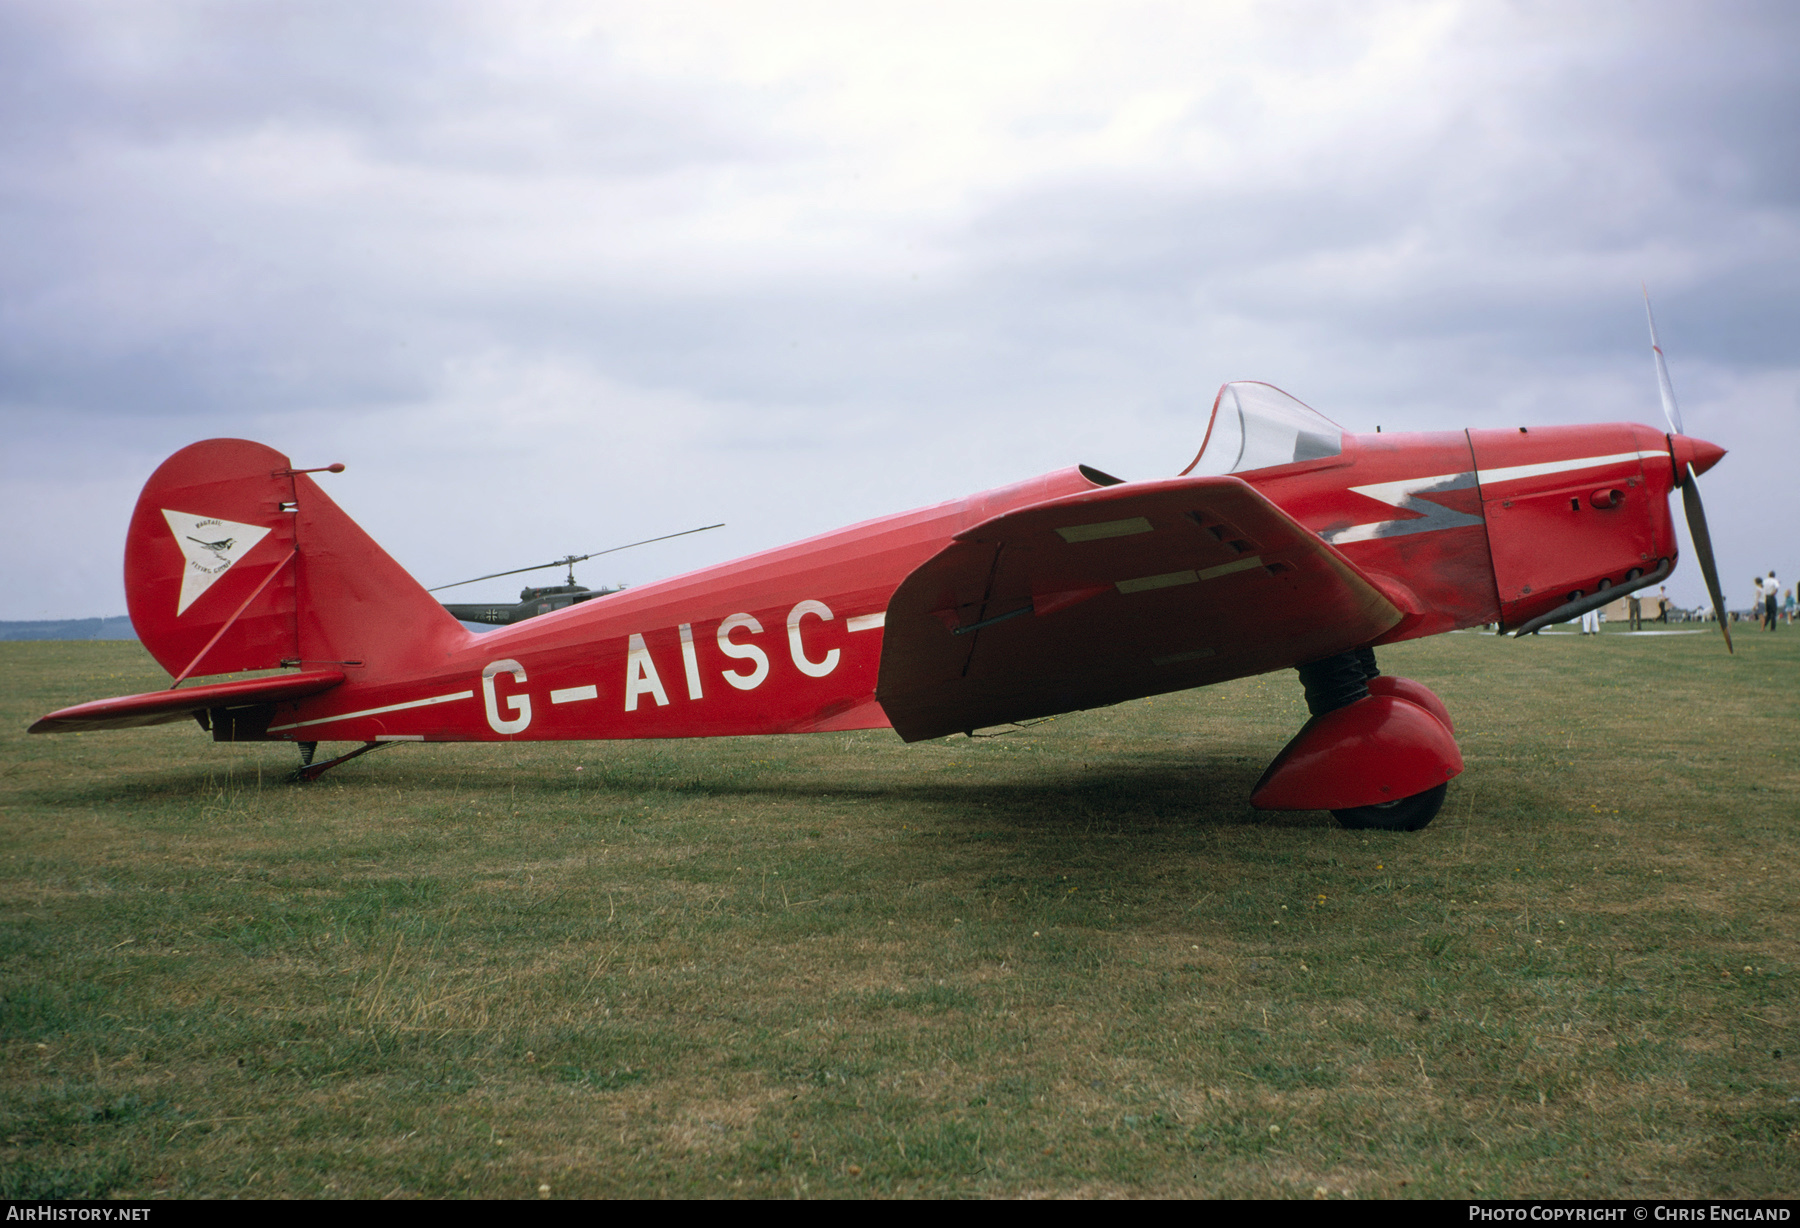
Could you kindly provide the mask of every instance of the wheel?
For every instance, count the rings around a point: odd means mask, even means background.
[[[1445,783],[1420,793],[1392,802],[1331,812],[1343,828],[1361,830],[1366,829],[1392,831],[1418,831],[1430,823],[1442,806],[1449,786]]]

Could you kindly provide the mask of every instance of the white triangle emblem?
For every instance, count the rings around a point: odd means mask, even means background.
[[[250,551],[270,532],[270,528],[163,509],[162,513],[184,556],[185,563],[176,613],[178,617],[221,576]]]

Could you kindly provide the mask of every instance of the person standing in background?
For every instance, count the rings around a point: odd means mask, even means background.
[[[1771,569],[1766,580],[1762,582],[1763,604],[1763,624],[1765,630],[1772,631],[1776,629],[1777,604],[1780,593],[1780,587],[1775,571]]]

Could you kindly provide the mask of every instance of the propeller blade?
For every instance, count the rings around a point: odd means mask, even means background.
[[[646,539],[621,546],[578,556],[566,556],[548,563],[520,568],[435,587],[426,590],[433,592],[491,579],[551,568],[568,567],[591,558],[664,540],[723,527],[721,523]]]
[[[1697,480],[1692,464],[1683,464],[1681,483],[1685,513],[1694,547],[1728,651],[1733,653],[1728,618]],[[1653,313],[1646,286],[1642,287],[1663,409],[1673,435],[1685,435],[1663,352],[1658,342]]]
[[[1645,286],[1643,292],[1663,410],[1672,432],[1677,435],[1685,435],[1663,352],[1658,342],[1650,300]]]
[[[1728,651],[1734,653],[1730,638],[1728,615],[1725,607],[1706,519],[1695,475],[1691,466],[1685,466],[1683,489],[1684,510],[1695,550]]]

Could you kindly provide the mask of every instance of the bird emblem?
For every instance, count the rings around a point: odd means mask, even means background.
[[[209,542],[188,535],[187,540],[192,541],[214,554],[221,563],[231,563],[228,553],[235,543],[235,538],[227,538]]]

